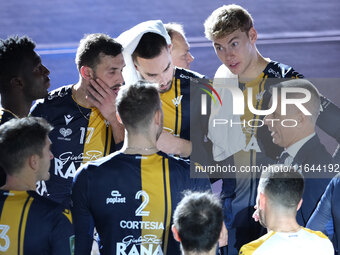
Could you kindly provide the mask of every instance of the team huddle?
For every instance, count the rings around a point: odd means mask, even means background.
[[[339,182],[335,171],[324,173],[307,171],[310,167],[339,165],[339,152],[331,156],[316,134],[316,125],[340,143],[340,109],[319,93],[318,88],[290,66],[262,57],[256,46],[257,34],[250,14],[239,5],[224,5],[213,12],[206,20],[204,26],[206,37],[212,41],[216,54],[222,63],[212,81],[202,74],[190,70],[190,63],[194,60],[182,27],[175,23],[164,24],[159,19],[143,22],[122,33],[115,39],[105,34],[88,34],[79,42],[75,61],[79,74],[78,82],[47,92],[50,85],[49,72],[35,51],[35,44],[30,38],[14,36],[0,41],[0,92],[1,96],[0,123],[0,254],[96,254],[98,248],[100,254],[319,254],[338,254],[340,238],[340,209],[337,201]],[[212,194],[211,184],[217,180],[205,174],[196,179],[191,176],[190,165],[209,165],[217,162],[222,165],[233,165],[238,171],[243,166],[269,166],[269,171],[258,173],[237,171],[227,178],[222,178],[222,190],[219,198]],[[249,99],[242,115],[233,115],[235,108],[232,96],[237,92]],[[219,105],[206,97],[207,89],[202,89],[202,85],[221,96],[223,104]],[[216,120],[228,119],[237,123],[249,123],[242,126],[215,125]],[[205,98],[207,106],[204,115],[201,107],[192,98]],[[288,120],[295,125],[282,125]],[[302,99],[301,90],[308,96]],[[253,104],[249,104],[250,94]]]

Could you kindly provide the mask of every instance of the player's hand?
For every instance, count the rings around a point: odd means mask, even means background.
[[[174,148],[175,136],[166,131],[163,130],[160,136],[157,141],[157,148],[165,153],[170,154],[175,154],[173,150]]]
[[[218,241],[219,243],[219,247],[223,247],[228,245],[228,232],[224,222],[223,222],[221,231],[220,236]]]
[[[157,141],[157,148],[166,154],[179,155],[183,157],[187,157],[190,156],[192,149],[192,145],[190,141],[177,137],[164,130],[163,130],[158,140]]]
[[[90,81],[91,85],[88,87],[88,91],[89,95],[88,94],[87,98],[92,105],[99,109],[104,118],[110,122],[115,118],[116,118],[116,110],[115,101],[121,84],[117,84],[115,85],[111,88],[103,81],[101,79],[97,78],[96,80],[91,79]]]

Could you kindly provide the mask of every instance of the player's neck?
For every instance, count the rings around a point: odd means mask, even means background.
[[[286,233],[291,233],[298,232],[301,228],[301,226],[297,223],[296,219],[296,215],[294,218],[294,215],[289,216],[288,214],[280,214],[274,213],[272,218],[269,218],[268,221],[267,225],[268,231],[273,230],[271,231]]]
[[[126,130],[126,134],[123,149],[122,147],[122,152],[126,154],[135,154],[150,155],[156,153],[158,150],[156,146],[156,139],[151,138],[149,135],[145,134],[134,134],[128,133]]]
[[[36,185],[33,179],[32,181],[28,176],[18,175],[8,176],[7,174],[6,180],[6,184],[0,188],[3,190],[11,190],[24,191],[28,191],[32,190],[33,192],[36,188]]]
[[[76,103],[84,107],[88,108],[92,107],[92,106],[87,99],[88,95],[87,90],[87,86],[90,86],[88,85],[86,80],[80,79],[78,83],[72,86],[72,96]]]
[[[263,72],[270,61],[268,58],[264,58],[258,51],[257,48],[255,54],[254,52],[254,56],[251,60],[248,67],[246,69],[243,73],[238,75],[239,82],[245,83],[253,80],[257,78]]]
[[[216,250],[215,248],[211,250],[206,252],[187,252],[185,251],[181,254],[186,255],[214,255],[216,254]]]
[[[21,97],[17,95],[14,97],[8,96],[10,97],[5,96],[2,97],[2,103],[1,101],[2,107],[3,109],[9,112],[15,116],[15,117],[22,118],[28,116],[30,109],[32,105],[32,101],[28,102],[27,102]]]

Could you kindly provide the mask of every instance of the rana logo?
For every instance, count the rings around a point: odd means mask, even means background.
[[[219,104],[216,101],[215,97],[213,96],[213,92],[217,97],[218,99],[221,106],[222,106],[222,101],[219,95],[215,89],[209,84],[203,84],[204,86],[208,88],[207,90],[206,88],[199,88],[205,92],[208,93],[206,94],[202,94],[201,97],[202,102],[201,109],[201,113],[202,115],[206,115],[207,113],[207,95],[208,94],[216,105]],[[211,92],[208,90],[209,88],[212,92]]]

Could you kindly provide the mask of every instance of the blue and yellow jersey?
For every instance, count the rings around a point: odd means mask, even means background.
[[[160,94],[163,107],[164,119],[164,125],[163,129],[170,133],[180,137],[187,140],[190,140],[190,92],[191,88],[190,84],[193,79],[203,79],[204,76],[195,72],[180,68],[176,67],[172,85],[171,89],[167,92]]]
[[[50,133],[49,137],[52,142],[51,150],[54,155],[54,159],[51,163],[50,173],[51,177],[49,181],[39,183],[37,189],[38,193],[60,203],[69,200],[73,177],[77,169],[81,164],[98,159],[109,154],[115,150],[115,145],[110,124],[105,120],[97,108],[85,108],[77,104],[72,96],[72,85],[68,85],[60,88],[49,93],[48,97],[41,101],[38,101],[33,108],[31,115],[45,118],[54,128]]]
[[[280,255],[289,254],[295,255],[302,254],[317,255],[321,254],[326,255],[334,255],[334,250],[332,244],[328,238],[320,231],[313,231],[307,228],[303,228],[296,232],[280,232],[270,231],[265,235],[260,238],[242,246],[239,252],[239,255],[267,255],[276,254]]]
[[[10,112],[4,109],[0,108],[0,125],[1,125],[10,120],[11,119],[16,118],[18,117],[14,115]]]
[[[92,233],[95,225],[99,236],[99,247],[101,254],[180,254],[179,245],[173,238],[171,231],[172,215],[185,190],[199,190],[203,191],[210,190],[210,184],[208,179],[190,179],[189,163],[181,159],[176,159],[161,152],[150,155],[129,155],[118,152],[109,156],[86,165],[77,171],[72,191],[72,199],[75,230],[76,236],[75,250],[76,254],[90,254],[93,237]]]
[[[279,156],[282,148],[272,143],[272,138],[268,129],[264,124],[261,126],[264,116],[256,115],[251,112],[246,105],[244,115],[240,116],[241,124],[244,120],[246,124],[242,126],[242,130],[246,137],[246,144],[245,148],[228,158],[228,163],[237,167],[267,165],[276,163],[276,156]],[[257,190],[259,173],[251,172],[237,174],[235,179],[223,179],[222,192],[225,197],[233,197],[231,206],[233,212],[231,217],[228,216],[233,221],[227,223],[228,226],[239,227],[248,227],[254,230],[258,228],[258,234],[262,231],[259,225],[252,220],[253,208],[256,203]],[[246,83],[239,83],[239,87],[243,92],[244,98],[248,99],[248,88],[252,88],[252,100],[254,108],[258,110],[264,110],[269,109],[269,104],[271,97],[271,87],[284,79],[295,78],[302,78],[303,76],[297,72],[291,67],[281,63],[271,61],[266,67],[264,71],[256,78]],[[258,237],[257,233],[252,238],[248,242]],[[251,124],[248,126],[249,120]],[[224,216],[227,217],[227,213]]]
[[[74,242],[74,229],[73,229],[71,212],[62,208],[61,205],[40,196],[34,192],[5,190],[0,190],[0,254],[36,255],[34,254],[48,255],[52,254],[61,255],[73,254]]]

